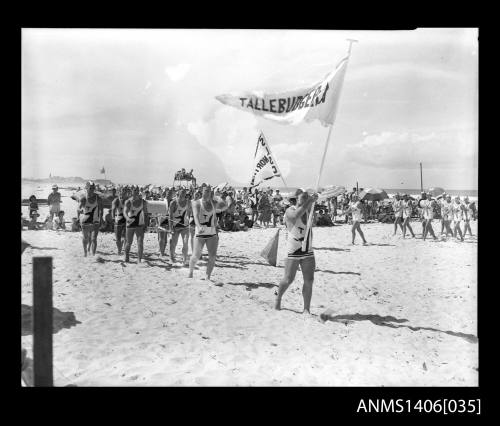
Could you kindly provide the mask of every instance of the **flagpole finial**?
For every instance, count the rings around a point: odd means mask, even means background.
[[[350,56],[352,45],[353,43],[357,43],[359,41],[355,39],[346,39],[349,43],[348,53]]]

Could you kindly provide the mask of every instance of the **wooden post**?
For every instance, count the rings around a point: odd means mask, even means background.
[[[356,183],[356,192],[358,196],[359,194],[359,189],[358,180]]]
[[[421,188],[421,192],[423,192],[423,185],[422,170],[422,163],[420,163],[420,176]]]
[[[52,340],[53,326],[52,276],[52,257],[33,257],[33,343],[34,387],[53,387],[53,344]]]

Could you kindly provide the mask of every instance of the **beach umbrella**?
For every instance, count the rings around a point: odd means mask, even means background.
[[[431,188],[427,191],[433,196],[439,196],[446,192],[445,191],[443,188],[438,187],[435,187]]]
[[[341,186],[330,186],[326,188],[325,189],[325,190],[320,192],[318,199],[320,201],[329,198],[336,197],[346,192],[346,191],[345,187]]]
[[[386,192],[382,189],[376,188],[367,188],[363,189],[359,194],[359,196],[360,200],[369,201],[378,201],[386,199],[390,198],[389,197]]]

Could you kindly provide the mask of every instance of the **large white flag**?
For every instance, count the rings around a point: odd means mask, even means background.
[[[251,91],[215,96],[222,103],[243,110],[283,124],[297,124],[301,122],[309,122],[318,119],[324,127],[333,124],[336,116],[338,103],[348,60],[346,56],[337,66],[335,70],[330,73],[321,81],[308,87],[280,93],[267,94],[257,91]]]
[[[276,161],[273,157],[264,136],[263,132],[261,130],[257,143],[254,159],[254,168],[250,183],[250,188],[258,185],[265,180],[271,179],[275,177],[281,177]]]

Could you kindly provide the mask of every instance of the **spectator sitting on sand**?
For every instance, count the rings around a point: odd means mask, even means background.
[[[330,217],[326,214],[325,215],[324,210],[319,210],[316,220],[316,226],[320,227],[325,226],[333,226],[333,224]]]
[[[40,225],[38,224],[37,219],[40,215],[37,213],[33,213],[30,218],[30,220],[27,226],[28,226],[28,230],[37,230],[41,229]]]
[[[31,217],[33,213],[37,213],[38,211],[38,204],[35,195],[31,195],[29,198],[29,217]]]
[[[51,214],[48,214],[46,217],[46,218],[42,225],[42,229],[48,230],[52,230],[53,228],[53,222],[51,216]]]
[[[61,210],[56,218],[54,219],[53,224],[53,230],[57,230],[61,229],[66,230],[64,217],[64,212],[65,211]]]
[[[77,218],[75,217],[72,218],[71,232],[77,232],[81,231],[80,225]]]

